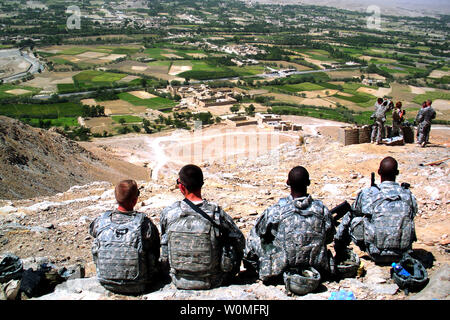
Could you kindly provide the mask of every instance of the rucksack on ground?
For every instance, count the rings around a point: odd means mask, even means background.
[[[132,294],[144,291],[147,281],[147,269],[143,250],[142,235],[142,226],[144,219],[144,214],[140,213],[136,213],[132,220],[126,223],[119,224],[111,221],[112,212],[106,212],[99,221],[99,228],[98,234],[94,241],[92,251],[99,281],[106,289],[119,293],[128,293]]]

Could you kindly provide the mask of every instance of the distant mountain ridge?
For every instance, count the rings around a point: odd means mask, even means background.
[[[251,0],[251,2],[278,4],[302,4],[324,6],[332,7],[354,11],[365,12],[369,6],[374,5],[379,6],[381,10],[381,14],[403,16],[436,16],[442,14],[450,14],[450,1],[446,0]]]

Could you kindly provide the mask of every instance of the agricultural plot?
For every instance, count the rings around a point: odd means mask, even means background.
[[[98,71],[92,70],[88,71],[83,71],[79,73],[73,77],[73,84],[67,83],[59,84],[57,85],[59,94],[60,93],[77,91],[78,90],[83,91],[96,88],[103,87],[110,87],[117,83],[128,75],[124,74]],[[135,79],[129,82],[138,81],[139,79]]]
[[[184,59],[188,60],[194,58],[198,58],[200,59],[209,57],[209,54],[201,50],[189,49],[184,50],[180,49],[164,48],[149,48],[142,51],[146,54],[151,58],[158,60],[169,60]]]
[[[40,92],[41,90],[37,88],[26,86],[21,86],[6,84],[2,84],[4,85],[0,85],[0,99],[21,96],[31,96],[36,94]]]
[[[448,102],[450,105],[450,92],[448,91],[437,90],[435,91],[430,91],[423,94],[418,95],[413,99],[413,103],[414,102],[421,105],[423,101],[425,101],[429,99],[433,101],[436,100],[447,100],[447,104]]]
[[[231,69],[232,68],[217,65],[209,64],[208,61],[200,60],[191,60],[190,62],[192,65],[192,70],[183,72],[177,75],[181,77],[199,80],[217,79],[224,78],[235,77],[239,76],[239,73]]]
[[[147,99],[142,99],[134,95],[127,92],[125,92],[118,94],[118,95],[120,99],[130,103],[135,106],[144,106],[151,109],[158,110],[163,109],[170,108],[174,107],[177,103],[172,100],[160,97],[158,97]]]
[[[66,102],[68,103],[42,104],[9,104],[0,106],[0,115],[7,116],[13,118],[21,119],[25,122],[36,126],[40,121],[50,121],[52,126],[65,126],[63,125],[73,126],[77,126],[77,118],[83,114],[83,109],[81,103]]]
[[[359,106],[363,108],[373,106],[377,98],[369,93],[361,92],[360,88],[363,87],[370,88],[370,87],[362,85],[358,83],[346,83],[342,85],[343,88],[342,93],[337,93],[333,96],[339,99],[348,101],[354,103]]]
[[[117,123],[121,123],[121,121],[124,121],[124,123],[142,123],[142,118],[137,116],[127,115],[118,115],[114,116],[111,116],[112,120]],[[121,120],[122,119],[124,120]]]

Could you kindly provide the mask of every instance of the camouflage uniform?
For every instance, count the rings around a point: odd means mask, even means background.
[[[429,107],[423,108],[420,110],[416,117],[416,123],[418,123],[418,135],[417,139],[419,144],[426,143],[428,143],[429,139],[429,132],[430,134],[432,120],[436,118],[436,113],[434,109],[430,106]]]
[[[413,242],[417,240],[415,232],[414,219],[418,209],[416,199],[410,190],[404,188],[395,182],[389,181],[384,181],[379,185],[364,189],[360,192],[352,206],[352,211],[347,213],[338,227],[335,237],[335,249],[337,254],[342,253],[352,240],[361,250],[367,252],[377,263],[390,262],[402,256],[402,254],[410,250]],[[380,199],[387,199],[387,203],[391,203],[391,206],[379,207]],[[405,212],[402,214],[396,214],[400,211]]]
[[[375,142],[380,143],[384,137],[385,133],[385,129],[384,125],[386,121],[386,112],[390,109],[389,105],[383,106],[385,105],[378,105],[376,110],[373,116],[375,119],[375,124],[372,131],[371,138],[371,142]]]
[[[194,238],[198,235],[189,236],[189,232],[203,232],[202,228],[213,228],[213,238],[219,239],[220,232],[205,218],[195,211],[183,201],[178,201],[163,210],[160,217],[161,237],[161,263],[169,268],[172,280],[178,288],[207,289],[220,286],[224,282],[228,281],[239,272],[245,243],[245,238],[230,216],[224,212],[222,208],[214,203],[203,200],[203,202],[196,205],[215,221],[219,225],[230,233],[217,243],[213,239],[206,249],[200,246],[199,241],[204,241]],[[188,234],[177,240],[179,247],[176,242],[171,242],[176,237],[172,227],[181,221],[181,233]],[[230,267],[227,269],[223,267],[223,259],[229,259],[228,263]],[[190,266],[191,270],[186,270],[183,261]],[[228,255],[224,255],[225,248],[229,248]],[[208,265],[205,272],[205,261]],[[190,252],[185,252],[188,247]]]
[[[402,110],[398,108],[395,108],[393,111],[392,115],[393,119],[393,124],[392,128],[391,137],[397,136],[398,135],[401,137],[403,137],[403,131],[401,127],[403,117],[400,117],[400,113]]]
[[[280,199],[278,203],[266,209],[257,220],[247,239],[244,255],[244,263],[246,267],[258,271],[260,280],[266,280],[281,275],[286,269],[291,267],[312,266],[319,270],[330,271],[329,256],[327,251],[326,244],[331,242],[335,231],[332,223],[331,214],[321,201],[315,200],[310,196],[294,199],[290,194],[288,197]]]
[[[104,213],[102,216],[98,217],[90,224],[89,231],[90,235],[95,238],[92,248],[93,257],[97,268],[97,275],[101,284],[108,290],[118,293],[142,293],[151,282],[153,278],[159,271],[158,261],[160,254],[160,241],[158,229],[152,221],[142,213],[134,211],[130,212],[123,212],[117,210]],[[126,248],[126,244],[130,242],[132,237],[138,237],[137,246],[134,251]],[[105,236],[110,238],[106,243],[102,243]],[[124,236],[120,236],[120,229],[123,229]],[[113,279],[107,279],[111,274]],[[132,233],[136,229],[136,235]],[[115,229],[111,227],[118,226]]]

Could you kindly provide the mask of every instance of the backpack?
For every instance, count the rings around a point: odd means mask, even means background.
[[[411,198],[411,194],[402,188],[402,192],[392,192],[392,189],[388,190],[380,190],[377,194],[371,205],[371,215],[364,217],[364,242],[365,242],[370,254],[380,255],[381,257],[384,253],[387,255],[400,255],[411,248],[412,243],[414,240],[414,225],[412,213],[413,212],[408,200]]]
[[[273,245],[280,246],[286,254],[286,264],[291,267],[308,266],[312,266],[321,269],[328,269],[329,264],[325,242],[326,238],[325,220],[323,215],[307,209],[305,211],[295,207],[284,213],[278,227],[278,233]]]
[[[220,285],[222,272],[220,268],[221,251],[222,247],[220,243],[220,230],[208,220],[198,213],[191,210],[183,210],[179,218],[168,226],[168,250],[172,279],[178,289],[208,289]]]
[[[147,280],[147,270],[142,240],[142,226],[145,217],[143,213],[136,213],[132,220],[126,223],[114,223],[111,219],[112,211],[105,212],[99,221],[99,230],[92,247],[92,252],[96,266],[97,276],[101,284],[111,291],[123,293],[138,293],[144,290]]]

